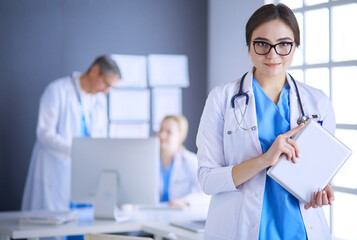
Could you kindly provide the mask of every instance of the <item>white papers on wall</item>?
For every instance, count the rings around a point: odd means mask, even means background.
[[[134,55],[124,55],[114,54],[110,56],[116,62],[119,67],[121,72],[122,78],[115,87],[121,88],[124,87],[139,87],[143,88],[147,87],[147,60],[146,56]]]
[[[149,137],[150,125],[149,123],[137,123],[127,124],[117,123],[113,123],[110,125],[109,136],[112,138],[147,138]]]
[[[126,90],[112,89],[109,96],[109,114],[110,120],[133,121],[150,121],[150,93],[149,89],[130,90]]]
[[[118,65],[122,74],[122,78],[118,83],[115,88],[110,90],[109,101],[109,136],[112,138],[148,138],[152,132],[158,131],[162,120],[166,115],[182,113],[182,88],[189,86],[188,60],[187,56],[183,55],[153,54],[145,56],[139,55],[133,55],[111,54],[112,58]],[[152,98],[149,97],[152,93]]]
[[[165,55],[153,54],[148,56],[148,63],[149,83],[151,87],[160,87],[164,86],[169,87],[167,86],[174,87],[189,87],[188,60],[187,56],[183,55]]]
[[[152,91],[152,116],[153,130],[158,131],[160,127],[161,120],[167,115],[174,114],[182,114],[182,90],[179,88],[154,88]]]

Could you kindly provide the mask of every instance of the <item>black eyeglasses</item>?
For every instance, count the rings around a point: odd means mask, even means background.
[[[286,56],[290,54],[294,43],[292,42],[281,42],[274,45],[272,45],[266,42],[260,41],[253,41],[253,47],[256,54],[260,55],[264,55],[268,54],[271,50],[273,48],[278,55],[282,56]]]

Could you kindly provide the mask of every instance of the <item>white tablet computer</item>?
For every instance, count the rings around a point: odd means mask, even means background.
[[[313,120],[309,120],[306,125],[294,138],[297,142],[300,152],[300,156],[295,164],[287,160],[285,155],[282,156],[279,162],[268,170],[267,174],[302,202],[307,203],[311,201],[313,193],[319,189],[324,189],[331,180],[346,161],[352,152],[351,150],[335,137]]]

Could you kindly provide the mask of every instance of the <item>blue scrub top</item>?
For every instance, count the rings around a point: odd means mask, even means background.
[[[169,196],[169,185],[174,161],[171,161],[170,165],[166,168],[163,165],[162,161],[160,159],[160,167],[161,175],[163,183],[163,191],[160,197],[160,202],[168,202],[170,201]]]
[[[306,232],[299,206],[298,200],[266,174],[266,182],[263,202],[259,236],[260,240],[280,239],[289,240],[307,240]],[[253,77],[253,90],[255,98],[259,140],[264,153],[268,150],[275,140],[277,136],[290,130],[290,116],[289,93],[290,86],[286,84],[282,91],[277,105],[268,97],[258,83]]]

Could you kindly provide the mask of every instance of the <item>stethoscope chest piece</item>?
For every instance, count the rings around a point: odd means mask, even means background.
[[[309,118],[310,117],[303,115],[305,116],[300,116],[297,121],[297,124],[300,125],[303,123],[305,124]]]

